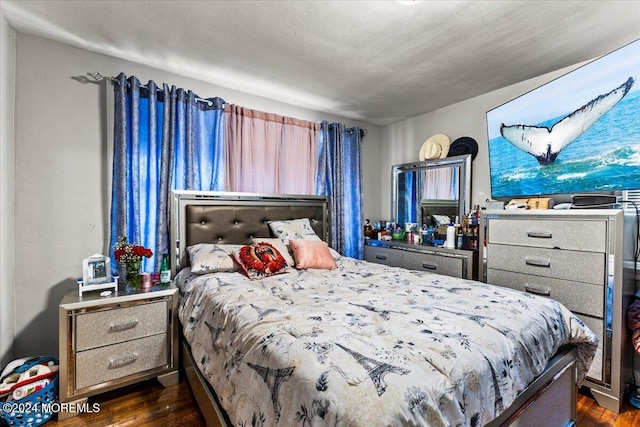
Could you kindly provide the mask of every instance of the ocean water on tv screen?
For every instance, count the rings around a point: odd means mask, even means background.
[[[560,153],[552,165],[540,165],[534,157],[518,149],[501,136],[489,140],[489,152],[491,175],[492,197],[510,197],[612,191],[626,189],[640,189],[640,89],[630,93],[614,108],[607,113]],[[551,126],[563,117],[558,117],[537,125],[541,126]]]

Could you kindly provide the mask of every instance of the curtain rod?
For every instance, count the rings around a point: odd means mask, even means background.
[[[93,78],[96,81],[100,81],[107,80],[111,82],[113,84],[114,82],[118,82],[118,79],[112,76],[104,76],[100,73],[98,72],[87,72],[86,74]],[[198,101],[202,102],[207,103],[208,106],[212,106],[214,104],[213,102],[209,100],[196,97],[195,100]],[[161,91],[160,87],[156,90]]]
[[[104,76],[100,73],[96,71],[92,72],[87,72],[86,74],[91,77],[96,81],[108,80],[113,83],[118,81],[118,79],[112,76]],[[209,100],[196,97],[196,101],[204,102],[211,106],[213,105],[213,102]],[[359,128],[360,132],[360,137],[362,140],[368,131],[365,129]]]

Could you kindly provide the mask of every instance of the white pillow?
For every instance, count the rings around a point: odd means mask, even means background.
[[[308,218],[300,218],[302,219],[284,220],[276,220],[268,222],[269,226],[274,234],[288,247],[290,239],[303,240],[322,240],[315,232],[312,227]],[[343,256],[333,249],[329,247],[329,251],[335,260],[338,260]]]
[[[334,260],[338,260],[343,257],[342,256],[339,252],[334,249],[330,247],[328,247],[329,251],[331,255]]]
[[[306,240],[322,240],[315,232],[312,227],[308,218],[303,218],[301,219],[285,220],[269,221],[268,224],[275,236],[279,237],[285,245],[289,243],[289,239]]]
[[[450,224],[451,220],[451,219],[449,216],[445,215],[433,215],[434,220],[435,219],[437,226],[448,225]]]
[[[207,244],[203,243],[190,246],[186,248],[190,260],[191,272],[198,274],[205,274],[217,272],[230,272],[239,271],[238,267],[231,256],[231,253],[244,245],[216,244]]]

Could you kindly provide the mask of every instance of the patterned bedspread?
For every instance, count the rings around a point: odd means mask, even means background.
[[[498,416],[533,378],[542,372],[550,357],[564,344],[575,343],[578,348],[578,379],[583,380],[597,347],[597,338],[575,315],[553,300],[476,282],[375,264],[343,257],[335,270],[296,270],[252,282],[239,273],[220,273],[197,276],[185,269],[177,276],[182,295],[179,316],[196,363],[213,386],[232,423],[237,426],[480,426]]]

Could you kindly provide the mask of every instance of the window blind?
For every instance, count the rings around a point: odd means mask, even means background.
[[[634,202],[636,207],[640,210],[640,189],[635,190],[626,190],[622,191],[622,200],[630,202]],[[623,203],[623,207],[625,211],[629,211],[635,213],[636,211],[633,203]]]

